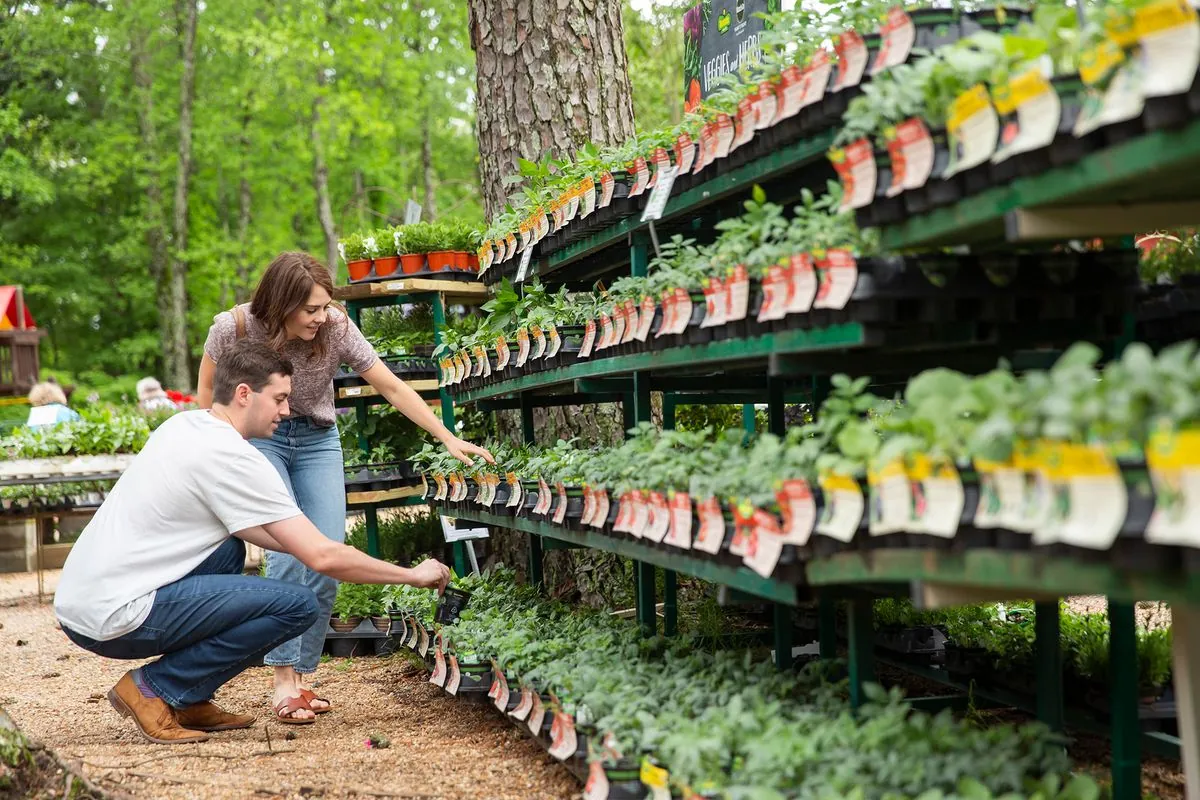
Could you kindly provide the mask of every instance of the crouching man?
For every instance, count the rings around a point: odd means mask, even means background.
[[[76,543],[62,571],[54,609],[66,635],[76,644],[96,654],[115,659],[159,659],[126,673],[107,695],[116,711],[131,718],[145,739],[160,743],[192,743],[207,740],[206,732],[250,727],[254,716],[224,712],[210,700],[217,689],[282,642],[292,639],[314,624],[319,610],[314,593],[300,585],[243,574],[245,542],[292,555],[309,568],[338,579],[363,583],[400,583],[443,591],[450,571],[435,559],[406,570],[325,538],[297,507],[276,470],[246,439],[270,436],[288,411],[292,364],[263,345],[246,341],[236,344],[215,368],[212,409],[180,412],[158,428],[114,488]],[[275,716],[281,723],[312,723],[314,715],[305,696],[275,698]]]

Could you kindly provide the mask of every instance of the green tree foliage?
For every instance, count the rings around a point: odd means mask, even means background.
[[[629,0],[624,1],[625,39],[633,97],[636,123],[639,130],[652,130],[671,126],[680,122],[684,101],[683,72],[683,17],[686,10],[697,3],[693,0],[658,0],[645,10],[637,10]]]

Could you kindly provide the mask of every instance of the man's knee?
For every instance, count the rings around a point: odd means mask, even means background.
[[[295,587],[292,593],[290,605],[286,613],[289,618],[294,620],[296,626],[304,630],[316,623],[319,613],[319,603],[316,594],[312,591],[304,587]]]

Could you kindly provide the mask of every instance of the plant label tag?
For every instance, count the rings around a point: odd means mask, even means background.
[[[545,711],[545,707],[539,694],[535,692],[533,695],[533,706],[527,720],[527,728],[535,737],[540,735],[543,725]]]
[[[1151,435],[1145,452],[1155,495],[1154,509],[1144,535],[1147,541],[1155,544],[1200,547],[1200,431],[1186,430],[1176,433],[1157,432]]]
[[[672,329],[676,323],[676,306],[673,293],[669,290],[664,290],[660,297],[662,313],[658,330],[655,334],[655,340],[666,334]]]
[[[1059,466],[1050,472],[1054,490],[1050,525],[1057,541],[1082,548],[1105,550],[1111,548],[1126,518],[1128,503],[1126,488],[1114,459],[1105,447],[1084,445],[1061,445]]]
[[[530,351],[530,346],[529,331],[523,327],[518,330],[517,338],[518,342],[518,353],[516,363],[516,367],[523,367],[528,359]]]
[[[434,478],[437,488],[437,492],[434,498],[437,501],[445,500],[448,494],[448,486],[444,475],[440,473],[435,473]]]
[[[648,340],[651,328],[654,320],[656,305],[653,297],[647,295],[642,299],[638,316],[639,321],[635,332],[633,338],[640,342],[645,342]]]
[[[577,739],[573,718],[569,715],[562,712],[555,712],[555,724],[557,728],[557,734],[554,738],[548,752],[557,760],[564,761],[574,755],[577,749]]]
[[[991,159],[993,163],[1000,163],[1017,154],[1027,152],[1048,146],[1056,135],[1061,115],[1061,101],[1041,68],[1035,66],[1004,84],[993,88],[993,101],[1001,120],[1000,145]]]
[[[744,557],[746,553],[753,528],[753,508],[747,501],[739,502],[731,498],[728,502],[733,514],[734,522],[734,535],[730,543],[729,554]]]
[[[870,499],[868,514],[868,529],[871,536],[888,535],[906,530],[914,520],[911,486],[902,461],[896,460],[868,472],[868,479]]]
[[[957,470],[952,462],[945,460],[934,461],[927,455],[922,453],[915,456],[908,472],[912,485],[912,503],[915,521],[910,527],[911,531],[944,538],[953,538],[957,533],[965,503],[965,492]]]
[[[560,482],[557,485],[557,494],[558,502],[554,512],[553,518],[554,524],[562,525],[566,517],[568,506],[568,499],[564,483]]]
[[[650,790],[649,800],[670,800],[671,796],[669,785],[669,774],[667,770],[651,763],[648,758],[643,758],[639,775],[642,784]]]
[[[724,285],[720,278],[714,276],[709,279],[708,285],[704,290],[706,309],[706,315],[700,327],[704,328],[713,327],[724,323],[724,314],[726,307]]]
[[[411,622],[408,627],[409,633],[408,639],[405,644],[411,650],[416,650],[418,643],[418,629],[419,627],[415,620],[415,617],[410,617]]]
[[[714,160],[727,157],[731,149],[734,140],[735,128],[733,119],[727,114],[721,113],[716,122],[714,153]]]
[[[815,532],[845,543],[851,542],[861,523],[865,505],[864,498],[857,482],[851,477],[831,473],[821,477],[819,481],[823,493],[824,508]]]
[[[555,325],[551,325],[548,335],[548,346],[545,356],[546,360],[555,357],[560,351],[562,344],[562,339]]]
[[[630,501],[628,492],[619,497],[617,503],[617,515],[613,526],[615,532],[628,532],[628,527],[627,520],[631,519],[632,515],[631,511],[632,507]]]
[[[801,478],[784,481],[776,496],[782,518],[782,534],[784,543],[800,546],[807,544],[816,521],[816,507],[812,491],[807,480]]]
[[[445,684],[445,691],[452,696],[456,696],[461,682],[461,672],[456,655],[452,654],[449,657],[449,676]]]
[[[690,293],[685,289],[678,287],[674,290],[674,301],[675,305],[674,322],[670,333],[677,335],[683,334],[690,323],[693,312],[693,305]]]
[[[773,573],[781,556],[785,542],[779,521],[774,515],[761,509],[756,509],[753,515],[753,525],[752,534],[743,559],[744,564],[764,578],[769,578]]]
[[[509,363],[511,355],[506,338],[502,335],[497,337],[496,341],[497,361],[496,371],[499,372],[505,370]]]
[[[659,492],[651,492],[649,498],[649,522],[645,533],[645,537],[656,543],[661,543],[666,536],[671,522],[671,513],[664,495]]]
[[[771,81],[762,81],[759,86],[759,98],[756,122],[756,129],[760,130],[770,127],[775,123],[778,112],[778,100]]]
[[[417,652],[423,659],[428,653],[430,644],[428,632],[424,625],[423,624],[419,626],[418,635],[419,633]]]
[[[811,308],[816,296],[818,288],[817,274],[811,256],[807,254],[792,255],[790,261],[790,274],[791,286],[788,298],[787,314],[807,313]]]
[[[536,360],[543,358],[546,350],[547,344],[544,332],[540,326],[534,324],[530,331],[533,341],[533,347],[531,357]]]
[[[786,268],[780,265],[775,265],[768,268],[767,274],[762,282],[763,299],[757,317],[757,321],[762,322],[773,321],[781,319],[785,316],[788,305],[788,293],[790,289],[790,277]]]
[[[999,118],[990,98],[987,87],[982,84],[978,84],[956,98],[950,107],[947,128],[950,143],[951,161],[943,176],[947,178],[985,163],[993,156],[999,143]]]
[[[693,168],[692,173],[697,174],[713,160],[715,149],[715,133],[716,127],[714,123],[706,123],[701,130],[700,144],[696,159]]]
[[[675,162],[677,166],[677,174],[687,174],[692,168],[694,164],[696,155],[696,145],[691,138],[689,134],[683,133],[677,139],[675,145]]]
[[[613,323],[612,334],[609,341],[608,346],[614,346],[624,342],[628,323],[627,311],[623,305],[619,305],[613,309],[611,318]]]
[[[1049,449],[1041,445],[1036,445],[1027,453],[1018,452],[1018,464],[1022,467],[1021,510],[1016,520],[1017,526],[1015,530],[1032,533],[1034,544],[1053,544],[1054,536],[1049,524],[1053,489],[1049,473],[1048,460],[1043,453]]]
[[[522,497],[523,487],[515,474],[510,472],[506,476],[506,480],[510,487],[510,496],[505,507],[516,507],[520,505],[522,501]]]
[[[610,500],[606,488],[598,491],[597,502],[597,507],[593,519],[593,527],[602,528],[607,522],[610,512]]]
[[[430,488],[431,488],[428,482],[426,473],[422,473],[421,478],[422,490],[421,499],[429,499]]]
[[[511,232],[506,235],[505,243],[506,247],[505,254],[502,260],[509,260],[516,254],[518,243],[516,236]]]
[[[544,516],[549,512],[553,497],[550,489],[543,478],[538,478],[538,500],[533,511],[534,515]]]
[[[776,123],[792,117],[800,111],[803,97],[808,79],[808,72],[796,65],[792,65],[783,70],[780,76],[780,81],[777,87],[777,108]]]
[[[829,52],[823,48],[817,50],[813,55],[804,73],[803,91],[798,108],[803,109],[821,101],[828,90],[833,70],[833,62]]]
[[[667,544],[683,549],[691,549],[693,509],[690,494],[681,492],[671,494],[670,503],[670,521],[669,532],[665,540]]]
[[[456,473],[452,473],[449,477],[449,483],[450,489],[448,499],[451,502],[457,502],[458,498],[459,484],[459,480]]]
[[[656,173],[659,179],[650,196],[641,218],[642,223],[661,219],[663,213],[679,170],[677,166],[669,166]]]
[[[446,358],[440,359],[438,364],[439,374],[439,388],[442,388],[448,385],[450,374],[450,361]]]
[[[596,337],[596,324],[595,320],[589,319],[586,324],[584,337],[577,357],[581,359],[588,358],[592,352]]]
[[[489,361],[487,357],[486,352],[482,346],[476,345],[473,351],[474,355],[473,362],[474,369],[472,373],[472,377],[480,377],[484,375],[484,370]]]
[[[523,722],[527,719],[533,708],[533,698],[534,694],[529,687],[523,687],[520,692],[520,699],[517,706],[507,715],[517,720]]]
[[[494,697],[494,706],[503,713],[506,712],[509,700],[510,692],[506,679],[502,671],[493,663],[494,674],[497,676],[498,685]]]
[[[861,35],[852,29],[844,32],[835,38],[835,50],[837,55],[838,69],[837,77],[833,91],[839,91],[859,85],[867,66],[868,56],[868,49]]]
[[[444,655],[439,643],[435,651],[435,665],[428,682],[443,688],[447,677],[447,667]]]
[[[731,150],[734,150],[748,143],[753,137],[756,129],[757,119],[756,92],[755,96],[743,98],[739,103],[735,119],[735,133]]]
[[[629,192],[629,197],[635,197],[639,196],[646,190],[649,179],[649,169],[645,157],[639,156],[635,160],[630,166],[629,171],[634,176],[634,183]]]
[[[844,148],[835,148],[830,151],[829,157],[842,184],[843,194],[840,211],[863,208],[871,203],[875,196],[878,173],[871,144],[867,137],[851,143]]]
[[[750,287],[748,271],[744,265],[739,264],[730,270],[726,283],[726,311],[724,319],[725,323],[744,320],[748,314]]]
[[[916,29],[911,18],[899,5],[890,9],[886,20],[880,31],[881,45],[870,71],[872,76],[892,67],[905,63],[910,55],[916,36]]]
[[[1097,87],[1091,87],[1084,98],[1084,105],[1074,130],[1075,137],[1081,137],[1101,127],[1134,119],[1142,115],[1145,97],[1142,92],[1141,81],[1141,65],[1134,61],[1127,61],[1120,66],[1110,81],[1106,90],[1101,93]]]
[[[625,322],[625,326],[619,341],[622,345],[632,342],[636,338],[637,332],[640,326],[640,317],[638,305],[632,300],[626,300],[623,306],[623,315]]]
[[[592,516],[595,510],[595,500],[593,491],[586,483],[583,487],[583,506],[580,521],[581,525],[591,526]]]
[[[669,155],[664,148],[659,147],[655,149],[652,160],[654,167],[654,171],[645,187],[649,190],[656,187],[663,170],[669,168],[671,164]]]
[[[532,248],[526,248],[522,254],[522,258],[520,262],[516,279],[516,283],[521,283],[525,281],[528,273],[532,255]]]
[[[520,224],[519,229],[519,234],[520,236],[518,248],[518,252],[525,252],[529,250],[530,241],[532,232],[531,228],[528,222]]]
[[[584,800],[609,800],[610,785],[600,760],[590,762],[588,769],[588,776],[584,791]]]
[[[601,177],[601,194],[598,208],[606,208],[611,204],[613,197],[615,186],[615,180],[613,176],[610,172],[605,172]]]
[[[632,493],[631,502],[633,516],[629,532],[637,538],[647,537],[650,517],[650,508],[646,496],[639,490]]]
[[[568,223],[572,222],[577,216],[580,208],[581,196],[579,192],[573,192],[568,202],[565,221]]]
[[[475,252],[479,261],[479,274],[482,274],[490,268],[494,252],[489,241],[482,246]]]
[[[600,339],[595,349],[600,350],[606,349],[610,344],[613,338],[614,324],[612,317],[607,313],[602,313],[600,321]]]
[[[893,181],[886,193],[888,197],[893,197],[905,190],[921,188],[926,184],[932,173],[935,152],[933,141],[923,120],[915,117],[898,124],[888,139],[887,146],[892,166]]]
[[[462,367],[458,381],[460,383],[474,371],[474,365],[471,361],[469,351],[465,350],[459,352],[459,358]]]
[[[1181,94],[1189,90],[1200,63],[1200,25],[1197,21],[1197,12],[1189,3],[1182,0],[1158,0],[1140,8],[1135,13],[1135,25],[1141,46],[1139,53],[1143,72],[1142,91],[1146,97],[1161,97]]]
[[[972,521],[974,527],[980,529],[993,529],[1001,526],[1001,503],[996,480],[996,472],[1001,468],[1001,464],[980,459],[975,459],[973,465],[977,473],[979,484],[979,500]]]
[[[700,503],[697,508],[700,518],[700,526],[692,548],[713,555],[719,552],[724,540],[726,531],[726,522],[719,503],[716,497],[712,496]]]
[[[839,310],[843,309],[852,297],[857,286],[858,278],[857,261],[848,250],[834,249],[826,252],[825,257],[816,263],[821,284],[813,307]]]

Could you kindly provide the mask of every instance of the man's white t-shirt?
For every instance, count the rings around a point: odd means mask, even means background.
[[[150,612],[156,590],[188,575],[234,532],[301,515],[275,468],[231,426],[203,409],[178,413],[158,428],[115,486],[71,550],[63,569],[55,598],[55,613],[63,626],[97,641],[111,640],[139,628]]]

